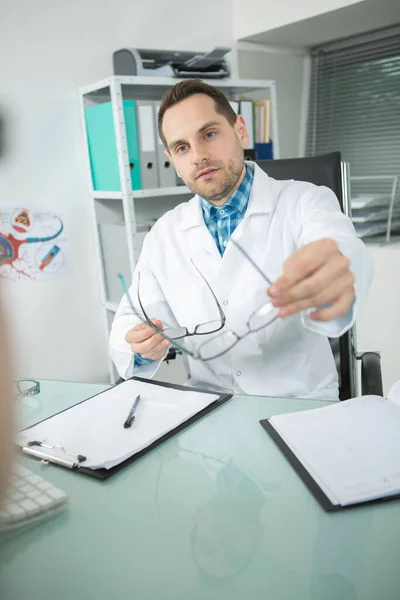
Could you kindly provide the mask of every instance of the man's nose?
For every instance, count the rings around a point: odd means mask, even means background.
[[[192,159],[194,164],[196,165],[200,165],[209,159],[209,154],[208,150],[203,143],[197,143],[196,144],[192,144]]]

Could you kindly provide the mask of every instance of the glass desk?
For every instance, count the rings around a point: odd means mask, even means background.
[[[0,549],[0,600],[121,600],[215,600],[394,600],[400,598],[400,503],[395,501],[352,509],[330,514],[324,512],[259,423],[259,419],[279,413],[322,406],[327,403],[314,400],[283,399],[238,396],[104,482],[51,465],[43,465],[27,457],[20,458],[21,462],[67,492],[70,506],[62,514],[5,542]],[[107,385],[41,381],[40,405],[26,410],[22,416],[25,423],[30,424],[103,390]]]

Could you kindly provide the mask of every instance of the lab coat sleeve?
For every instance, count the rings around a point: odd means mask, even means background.
[[[131,351],[130,346],[125,340],[126,333],[136,325],[144,321],[144,317],[140,318],[142,313],[137,298],[138,273],[140,272],[140,296],[148,317],[160,319],[164,327],[177,325],[165,297],[159,285],[151,263],[150,257],[156,255],[153,238],[150,231],[144,241],[143,248],[133,276],[133,280],[129,290],[129,295],[138,314],[133,312],[126,294],[123,296],[112,324],[109,340],[110,355],[120,376],[125,379],[135,376],[149,378],[153,377],[163,360],[149,362],[140,366],[135,366],[134,355]],[[166,349],[165,357],[169,350]]]
[[[347,314],[335,320],[328,322],[319,322],[311,320],[309,316],[311,309],[302,313],[303,325],[310,330],[331,337],[339,337],[353,326],[358,312],[363,303],[370,286],[373,275],[373,266],[369,251],[364,244],[357,236],[352,221],[341,210],[335,194],[329,189],[323,186],[313,187],[301,195],[297,206],[298,247],[300,248],[309,243],[323,239],[332,239],[337,243],[341,253],[350,260],[350,269],[355,278],[355,299]]]

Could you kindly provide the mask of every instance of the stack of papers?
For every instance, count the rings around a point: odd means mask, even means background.
[[[351,195],[351,208],[354,210],[366,208],[379,207],[385,206],[389,208],[391,197],[390,195],[374,194],[366,195],[368,194],[360,194],[356,195]]]
[[[345,506],[400,494],[400,382],[392,390],[387,400],[377,396],[367,396],[356,398],[318,409],[287,414],[272,417],[269,421],[286,445],[305,468],[333,506]]]
[[[392,199],[390,195],[378,194],[360,194],[351,197],[352,218],[358,238],[365,238],[383,234],[387,232],[388,224],[390,203]],[[392,217],[390,225],[391,232],[400,228],[400,207],[398,202],[393,205]]]
[[[359,223],[355,222],[355,229],[358,237],[363,238],[384,233],[387,231],[387,222],[381,221],[377,221],[379,222]],[[391,232],[400,228],[400,219],[393,219],[391,223]]]
[[[389,209],[385,208],[386,209],[373,209],[359,210],[355,211],[352,215],[352,219],[354,223],[363,223],[373,221],[387,221],[389,216]],[[395,207],[392,212],[392,219],[400,219],[400,207]]]

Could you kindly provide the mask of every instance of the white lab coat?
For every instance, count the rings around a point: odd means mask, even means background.
[[[273,282],[282,274],[284,261],[299,248],[313,241],[328,238],[336,240],[342,253],[349,258],[355,279],[356,300],[347,315],[330,323],[314,322],[308,318],[307,311],[284,320],[279,319],[264,329],[243,339],[229,352],[219,358],[206,362],[186,358],[185,363],[190,376],[189,385],[253,395],[312,397],[338,399],[337,373],[327,337],[338,337],[353,325],[357,312],[367,293],[372,277],[372,263],[366,247],[356,236],[352,222],[341,211],[335,195],[328,188],[315,186],[306,182],[273,180],[255,164],[254,180],[245,217],[231,236],[239,242]],[[137,308],[137,274],[140,270],[140,288],[142,301],[147,313],[170,326],[185,326],[192,330],[197,324],[220,318],[211,293],[193,265],[191,259],[206,278],[217,296],[226,315],[226,328],[242,334],[251,313],[267,300],[265,281],[234,245],[228,242],[222,258],[204,222],[199,199],[196,195],[190,201],[181,204],[161,217],[146,236],[130,290],[131,297]],[[138,368],[133,368],[133,355],[123,337],[139,320],[132,312],[124,296],[116,313],[110,336],[110,353],[119,374],[124,378],[136,375],[150,378],[154,375],[160,363],[156,361]],[[197,348],[209,336],[186,337],[185,343],[190,349]]]

